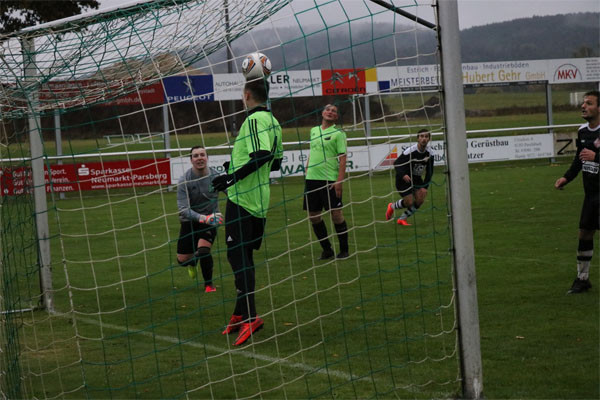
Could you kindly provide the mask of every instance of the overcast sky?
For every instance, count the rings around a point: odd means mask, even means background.
[[[592,12],[600,12],[600,0],[458,0],[460,28],[463,29],[481,25],[528,17],[594,11]],[[430,4],[434,0],[396,0],[392,3],[399,6],[408,5],[406,10],[428,20],[433,21]],[[331,0],[293,0],[292,5],[295,12],[315,6],[315,2],[319,4],[331,2]],[[367,0],[340,0],[346,9],[351,13],[353,9],[360,10],[364,9],[366,3],[371,3]],[[98,0],[101,4],[101,9],[134,2],[136,0]],[[422,3],[424,7],[409,7],[415,3]],[[600,23],[597,19],[589,22],[593,24]],[[384,0],[390,4],[390,0]],[[380,6],[372,6],[376,9]]]

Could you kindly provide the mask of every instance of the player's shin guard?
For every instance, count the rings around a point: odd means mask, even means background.
[[[348,238],[347,225],[345,221],[343,221],[343,222],[339,224],[335,224],[335,228],[338,238],[340,246],[340,252],[348,252]]]
[[[211,254],[207,254],[207,255],[200,259],[200,264],[205,285],[212,285],[213,269],[213,258]]]
[[[233,315],[241,315],[244,321],[256,317],[256,309],[254,292],[255,288],[255,275],[254,266],[235,272],[235,284],[237,291],[237,298]]]
[[[582,280],[587,280],[589,277],[589,268],[590,264],[593,254],[593,240],[579,240],[577,255],[577,266],[578,278]]]
[[[327,229],[324,221],[322,219],[319,223],[313,224],[312,223],[312,227],[318,240],[319,240],[321,247],[325,250],[331,249],[331,244],[327,237]]]

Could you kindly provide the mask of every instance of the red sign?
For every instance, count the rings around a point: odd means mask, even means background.
[[[56,165],[51,165],[50,175],[45,167],[46,192],[66,192],[146,186],[167,185],[171,183],[170,170],[170,159],[145,160],[113,161]],[[2,195],[18,195],[26,192],[30,192],[33,187],[31,169],[27,167],[5,168],[0,171],[0,188]]]
[[[42,103],[56,104],[57,107],[66,108],[95,103],[106,106],[121,105],[140,105],[138,104],[150,105],[163,104],[164,100],[164,93],[163,86],[161,81],[141,87],[136,90],[131,81],[108,81],[108,82],[97,80],[76,80],[72,81],[52,81],[43,86],[39,93],[39,98]],[[116,96],[123,92],[132,92],[117,98]]]
[[[341,95],[362,94],[366,93],[366,84],[365,71],[363,70],[349,69],[338,69],[334,70],[321,70],[322,86],[322,95]]]
[[[162,81],[158,82],[138,89],[138,90],[109,102],[101,104],[111,106],[116,105],[120,106],[121,105],[156,105],[164,103],[164,91]]]

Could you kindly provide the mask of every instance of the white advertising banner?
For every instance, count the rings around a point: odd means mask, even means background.
[[[577,59],[564,59],[496,62],[472,63],[465,63],[462,65],[463,85],[499,85],[532,82],[547,82],[551,84],[600,81],[600,58],[581,58]],[[381,67],[376,69],[379,88],[391,89],[422,88],[430,88],[438,85],[438,65],[423,65],[421,66]]]
[[[399,90],[418,87],[425,88],[437,88],[440,84],[438,77],[438,65],[423,65],[421,66],[409,66],[387,67],[380,67],[376,69],[377,79],[379,83],[379,89]],[[368,86],[368,92],[373,92],[377,90],[371,90]]]
[[[353,89],[357,93],[375,93],[381,91],[396,90],[435,89],[440,87],[438,65],[418,65],[414,66],[381,67],[366,69],[310,70],[275,72],[269,78],[271,98],[320,96],[332,94],[331,86],[335,84],[338,90]],[[463,84],[474,86],[519,84],[530,82],[551,84],[600,81],[600,58],[577,58],[575,59],[564,59],[468,63],[462,65]],[[240,100],[245,79],[241,73],[213,75],[214,101]]]
[[[296,97],[309,97],[322,95],[321,79],[321,70],[305,70],[301,71],[290,71],[271,74],[268,79],[270,86],[270,98]],[[234,100],[241,100],[242,96],[242,90],[245,83],[245,79],[241,73],[235,74],[218,74],[214,75],[214,89],[215,101]]]
[[[554,140],[552,134],[534,134],[530,135],[492,137],[468,139],[466,144],[469,163],[502,161],[544,158],[550,158],[554,156]],[[393,162],[403,150],[411,144],[380,144],[368,146],[354,146],[348,147],[347,158],[347,171],[352,172],[387,169],[393,167]],[[281,171],[271,172],[271,177],[290,176],[299,176],[304,175],[309,152],[305,150],[284,151]],[[171,158],[171,175],[173,184],[177,183],[180,176],[191,167],[189,157]],[[430,145],[435,155],[435,165],[445,165],[445,150],[443,141],[432,141]],[[209,155],[209,165],[220,172],[224,172],[222,164],[230,159],[230,155]]]

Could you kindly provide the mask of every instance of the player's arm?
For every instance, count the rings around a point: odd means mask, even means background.
[[[192,210],[190,203],[188,194],[187,185],[185,179],[186,174],[180,177],[177,188],[177,202],[178,212],[181,218],[193,221],[198,221],[200,214]]]
[[[235,183],[242,180],[259,169],[259,168],[273,159],[273,152],[268,141],[269,137],[268,130],[274,128],[265,126],[256,119],[248,120],[249,132],[242,140],[246,140],[246,144],[249,151],[249,161],[241,167],[235,170],[233,173],[219,176],[213,179],[212,185],[214,190],[219,191],[223,191]]]
[[[563,177],[559,178],[555,183],[555,188],[559,189],[563,187],[574,179],[582,169],[582,161],[580,158],[580,154],[583,149],[581,145],[580,139],[578,137],[577,142],[577,150],[572,162],[568,170],[564,173]]]
[[[179,178],[179,182],[177,182],[177,209],[181,218],[187,219],[191,221],[197,221],[199,214],[193,210],[190,206],[190,201],[188,195],[187,186],[185,180],[185,173]]]
[[[177,200],[178,212],[181,217],[190,221],[195,221],[212,225],[223,225],[223,215],[218,211],[218,204],[215,212],[207,215],[201,214],[193,210],[191,206],[187,186],[185,180],[185,174],[179,180],[177,191]]]
[[[397,176],[410,183],[410,155],[403,153],[394,161],[394,166]],[[408,180],[404,179],[408,176]]]
[[[274,149],[274,157],[273,162],[270,169],[272,171],[278,171],[281,167],[283,156],[283,147],[281,129],[279,126],[277,130],[276,129],[275,140],[276,142],[273,147]]]
[[[273,155],[271,152],[264,150],[259,150],[249,154],[250,160],[244,165],[231,174],[227,174],[221,175],[213,179],[212,186],[215,191],[223,191],[233,184],[242,180],[260,168],[260,167],[273,159]]]
[[[595,151],[590,149],[585,148],[580,152],[579,159],[582,161],[589,161],[600,162],[600,152]]]
[[[343,181],[345,178],[345,174],[347,158],[347,154],[346,153],[338,155],[339,164],[338,171],[338,176],[336,181],[334,185],[334,189],[338,198],[341,198],[343,189]]]
[[[346,137],[345,132],[341,131],[340,130],[336,138],[337,142],[336,149],[338,153],[338,174],[336,182],[334,186],[337,198],[341,198],[342,194],[343,185],[343,181],[345,178],[345,174],[347,162],[347,158]]]
[[[426,174],[424,180],[424,187],[426,188],[428,187],[432,177],[434,169],[434,158],[433,154],[430,153],[430,157],[427,164],[426,169]]]

